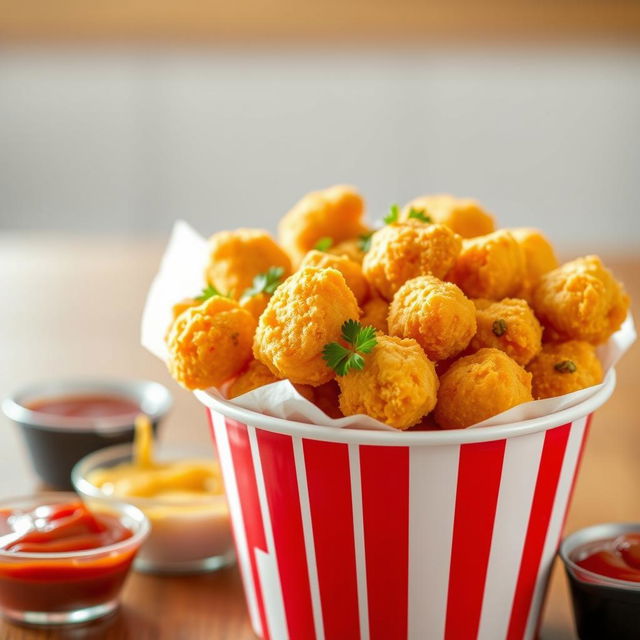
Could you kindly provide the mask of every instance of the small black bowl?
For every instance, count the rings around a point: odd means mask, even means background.
[[[614,539],[621,535],[640,532],[640,523],[607,523],[584,528],[568,536],[561,544],[559,553],[564,564],[571,591],[576,627],[580,640],[638,640],[640,636],[640,582],[615,579],[588,571],[576,564],[572,558],[575,551],[586,544],[603,540]]]
[[[99,449],[113,445],[132,442],[134,434],[134,421],[131,415],[105,418],[96,417],[84,418],[53,415],[29,409],[27,405],[40,399],[86,395],[112,395],[129,399],[138,405],[141,412],[149,416],[155,431],[160,421],[172,406],[172,399],[168,390],[157,382],[138,380],[64,380],[37,384],[20,390],[5,399],[2,404],[2,411],[19,426],[28,447],[35,471],[47,486],[57,489],[71,489],[71,470],[81,458]]]

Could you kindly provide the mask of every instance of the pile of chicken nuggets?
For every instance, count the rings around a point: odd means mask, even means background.
[[[204,275],[202,294],[177,302],[166,339],[170,355],[169,368],[175,379],[187,389],[222,388],[230,399],[277,380],[289,379],[299,392],[333,418],[364,413],[397,429],[420,428],[464,429],[524,402],[565,394],[600,383],[604,374],[594,349],[618,330],[627,314],[630,298],[598,256],[590,255],[559,265],[552,246],[541,232],[532,228],[496,229],[494,218],[477,201],[441,195],[419,197],[402,208],[393,206],[382,227],[375,230],[365,222],[365,201],[353,187],[335,186],[305,195],[280,221],[277,241],[266,231],[245,228],[217,233],[209,240],[210,256]]]

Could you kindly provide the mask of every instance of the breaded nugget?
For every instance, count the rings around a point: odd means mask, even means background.
[[[327,253],[346,257],[361,265],[366,252],[362,249],[364,241],[361,237],[353,239],[345,240],[333,245],[327,249]],[[363,232],[362,237],[368,236],[371,232],[367,230]]]
[[[589,343],[584,341],[573,340],[559,343],[548,343],[544,345],[541,352],[532,360],[527,369],[532,375],[532,386],[534,399],[540,399],[559,396],[598,384],[602,382],[603,374],[602,366],[595,353],[595,347]]]
[[[408,281],[397,291],[389,308],[388,322],[390,334],[398,337],[413,338],[420,344],[429,358],[435,361],[450,358],[465,349],[476,332],[476,314],[474,305],[457,286],[449,282],[444,282],[432,276],[422,276]]]
[[[448,227],[440,224],[426,224],[413,220],[387,225],[373,235],[370,249],[363,260],[363,271],[372,286],[389,302],[395,293],[407,280],[423,275],[433,275],[443,280],[455,262],[461,248],[462,239]]]
[[[337,378],[340,389],[340,408],[344,415],[366,414],[395,428],[403,430],[417,423],[435,407],[438,383],[434,365],[426,356],[417,342],[413,340],[379,335],[373,351],[365,356],[365,365],[363,370],[351,370],[345,375]]]
[[[255,357],[266,365],[276,376],[289,378],[292,382],[317,386],[329,381],[335,375],[322,358],[322,350],[326,344],[339,339],[342,325],[348,319],[356,320],[359,316],[358,305],[342,274],[334,268],[320,269],[313,267],[307,267],[296,272],[278,287],[260,318],[253,348]]]
[[[503,412],[515,406],[532,400],[531,385],[531,374],[527,372],[501,350],[490,348],[483,348],[474,354],[463,357],[454,362],[441,377],[437,403],[434,413],[435,420],[441,428],[450,429],[465,428]]]
[[[447,278],[459,286],[467,296],[474,298],[485,298],[496,300],[514,296],[523,281],[525,272],[525,261],[523,251],[512,235],[507,230],[500,230],[490,234],[463,241],[462,250]]]
[[[278,229],[279,240],[291,258],[294,265],[298,265],[306,253],[315,247],[319,239],[326,237],[331,238],[334,245],[346,240],[350,240],[365,232],[366,228],[362,220],[364,211],[364,201],[353,187],[338,185],[323,190],[309,193],[302,198],[280,221]]]
[[[167,344],[170,355],[168,365],[171,374],[181,385],[188,389],[204,389],[221,384],[238,373],[247,363],[251,357],[251,347],[257,322],[249,312],[241,308],[237,302],[220,296],[213,296],[200,305],[188,308],[175,320],[167,338]]]
[[[289,257],[282,248],[278,246],[268,232],[257,229],[241,229],[233,231],[224,231],[214,234],[209,240],[210,253],[209,262],[205,270],[205,280],[225,295],[229,295],[237,299],[251,286],[255,276],[266,271],[271,267],[283,267],[285,279],[291,272],[291,265]]]
[[[363,304],[369,296],[369,285],[363,274],[361,266],[347,257],[335,255],[320,251],[312,250],[306,254],[301,263],[300,268],[308,267],[329,268],[334,268],[341,272],[345,279],[348,286],[354,294],[359,305]]]
[[[312,400],[316,406],[331,418],[336,419],[344,417],[339,406],[339,388],[338,383],[334,380],[333,380],[313,389],[314,393]]]
[[[467,198],[457,198],[450,195],[443,194],[418,197],[408,203],[403,210],[403,219],[407,218],[411,209],[422,212],[429,217],[433,222],[446,225],[463,238],[470,238],[491,233],[495,230],[495,223],[492,215],[482,208],[480,204],[475,200]]]
[[[227,397],[231,399],[253,390],[271,383],[281,380],[276,376],[263,364],[259,361],[253,359],[230,385],[227,391]]]
[[[489,347],[501,349],[523,367],[541,350],[542,328],[529,305],[524,299],[506,298],[498,302],[482,299],[475,300],[477,325],[477,332],[469,344],[470,351],[475,352],[482,348]]]
[[[532,306],[537,316],[546,329],[545,340],[560,341],[573,339],[586,341],[596,345],[604,342],[619,328],[626,317],[630,301],[623,287],[603,264],[598,256],[590,255],[567,263],[543,276],[533,292]]]
[[[245,296],[240,299],[240,305],[251,313],[257,321],[266,308],[270,298],[271,297],[263,292],[261,292],[251,296]]]
[[[388,324],[387,319],[389,308],[389,303],[377,295],[370,298],[362,307],[362,313],[360,319],[360,323],[364,326],[372,326],[377,330],[383,333],[388,333]]]
[[[525,257],[525,276],[516,296],[530,301],[532,290],[544,274],[558,267],[558,262],[553,247],[546,237],[539,230],[532,228],[514,228],[508,230],[513,236],[522,249]]]

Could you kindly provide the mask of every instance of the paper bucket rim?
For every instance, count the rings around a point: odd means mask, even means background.
[[[365,444],[392,446],[439,446],[491,441],[520,436],[547,430],[560,425],[569,423],[592,413],[609,399],[615,387],[616,381],[615,369],[610,369],[601,387],[595,393],[576,405],[545,416],[503,425],[480,427],[476,429],[457,429],[437,431],[410,431],[401,433],[381,430],[341,428],[317,425],[274,417],[242,408],[226,400],[219,399],[202,390],[194,391],[195,396],[207,407],[227,417],[252,426],[262,428],[272,432],[323,441],[357,444]]]

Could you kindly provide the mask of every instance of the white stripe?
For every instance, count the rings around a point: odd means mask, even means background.
[[[506,637],[515,593],[536,484],[545,437],[544,431],[528,435],[507,439],[506,444],[490,552],[478,635],[476,640],[495,640]]]
[[[355,444],[349,444],[348,446],[353,517],[355,557],[357,580],[357,588],[360,634],[361,640],[369,640],[369,623],[366,569],[365,555],[363,513],[359,451],[359,446]]]
[[[546,537],[534,594],[529,614],[524,640],[532,639],[535,632],[539,615],[550,572],[557,549],[570,492],[575,474],[577,463],[586,425],[587,417],[574,421],[571,427],[553,507],[552,513]]]
[[[317,640],[324,640],[324,633],[321,602],[314,541],[306,472],[302,442],[300,437],[292,437],[300,504],[308,572],[310,584],[311,599],[315,631]]]
[[[255,427],[247,426],[249,440],[256,478],[256,482],[269,558],[267,562],[262,551],[256,548],[256,558],[261,562],[258,567],[265,606],[265,610],[271,637],[275,640],[288,640],[288,633],[280,578],[277,566],[277,559],[263,473],[257,440]]]
[[[438,639],[444,637],[456,498],[460,446],[446,446],[428,447],[410,448],[409,471],[409,553],[408,640]]]
[[[241,506],[226,427],[225,419],[222,415],[210,410],[215,434],[218,456],[220,462],[236,545],[239,565],[247,601],[249,613],[253,628],[258,636],[262,636],[263,632],[258,608],[256,592],[250,565],[250,558]]]

